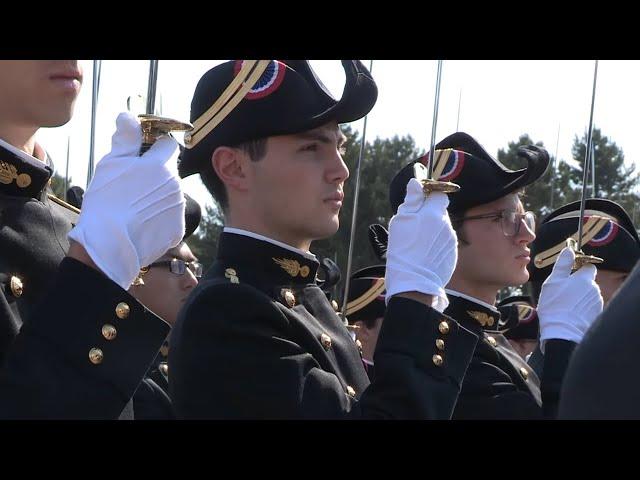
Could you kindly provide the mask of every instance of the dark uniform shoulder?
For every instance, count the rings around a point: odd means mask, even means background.
[[[196,321],[196,319],[206,317],[208,323],[218,319],[222,321],[231,315],[244,317],[257,316],[262,317],[266,315],[272,316],[266,312],[278,313],[277,301],[285,305],[286,300],[284,292],[279,298],[254,285],[247,283],[242,283],[237,276],[229,274],[228,278],[216,276],[201,282],[190,296],[182,311],[180,316],[186,322]],[[276,316],[282,320],[286,321],[286,316],[278,314]]]
[[[56,215],[63,218],[69,222],[72,227],[76,225],[78,221],[80,210],[72,205],[60,199],[51,193],[47,193],[47,198],[52,209]]]
[[[60,199],[52,193],[48,193],[47,196],[49,200],[62,207],[76,214],[80,214],[80,209]]]

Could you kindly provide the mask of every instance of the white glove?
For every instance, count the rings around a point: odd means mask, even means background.
[[[447,210],[449,199],[445,193],[430,193],[426,199],[421,184],[413,177],[407,185],[407,193],[404,202],[390,221],[386,271],[386,303],[394,295],[404,292],[415,291],[434,296],[433,308],[442,312],[449,304],[444,288],[451,278],[457,262],[457,236],[452,227]]]
[[[118,128],[112,138],[112,150],[97,165],[94,176],[84,196],[81,214],[77,225],[67,236],[82,245],[100,270],[126,291],[142,267],[151,263],[180,242],[185,232],[185,200],[179,184],[177,169],[178,144],[172,137],[165,136],[157,140],[147,152],[140,157],[139,153],[142,143],[142,134],[140,125],[134,116],[127,112],[119,114],[116,123]]]
[[[543,283],[537,310],[540,327],[541,348],[544,354],[544,342],[549,339],[564,339],[579,343],[582,339],[586,331],[603,309],[603,300],[599,287],[595,281],[597,270],[593,264],[587,264],[571,275],[571,271],[575,257],[573,249],[565,247],[560,254],[549,277]]]

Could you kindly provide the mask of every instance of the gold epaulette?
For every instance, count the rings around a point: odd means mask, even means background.
[[[76,213],[80,214],[81,210],[74,206],[60,199],[54,195],[50,193],[48,193],[48,199],[52,201]]]

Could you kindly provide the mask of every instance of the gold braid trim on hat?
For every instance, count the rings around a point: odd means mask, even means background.
[[[375,282],[372,287],[367,290],[364,294],[348,303],[347,303],[345,311],[345,315],[349,315],[356,312],[361,309],[365,307],[383,293],[385,289],[385,278],[378,278]]]
[[[586,244],[592,239],[607,225],[610,220],[611,219],[595,215],[590,217],[583,226],[582,245]],[[541,269],[555,262],[559,254],[567,245],[566,239],[552,247],[536,255],[534,259],[534,263],[535,267]],[[578,238],[578,233],[577,231],[570,237],[577,242]]]
[[[245,61],[240,71],[226,89],[207,111],[194,121],[194,129],[189,133],[185,135],[185,147],[189,149],[193,148],[231,113],[256,83],[270,64],[271,60],[262,60],[258,61],[253,60],[249,61]]]

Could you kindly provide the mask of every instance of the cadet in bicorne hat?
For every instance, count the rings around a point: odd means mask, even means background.
[[[600,289],[605,307],[610,302],[628,276],[640,257],[640,241],[636,230],[627,212],[618,204],[608,199],[591,199],[585,200],[585,220],[583,228],[583,252],[602,258],[603,262],[596,265],[597,269],[596,282]],[[550,213],[541,223],[536,233],[537,237],[531,246],[530,279],[534,296],[534,302],[538,299],[542,285],[551,272],[552,267],[560,251],[566,244],[567,237],[578,239],[578,221],[580,210],[580,202],[576,201],[563,206]],[[541,375],[543,361],[541,349],[537,347],[529,361],[530,365]]]
[[[145,310],[126,291],[90,266],[90,261],[64,257],[71,245],[67,235],[82,219],[77,209],[52,195],[49,184],[53,171],[52,163],[44,150],[34,139],[38,128],[63,125],[70,120],[82,80],[82,70],[76,60],[49,60],[45,61],[0,61],[0,96],[3,107],[0,113],[0,245],[2,252],[0,263],[0,418],[43,418],[116,419],[122,414],[168,331],[168,325]],[[129,144],[133,153],[128,160],[135,161],[141,144],[140,124],[135,123],[126,140],[121,136],[114,137],[120,159],[124,154],[123,149]],[[111,176],[112,184],[101,191],[105,196],[122,185],[112,169]],[[145,190],[131,188],[125,195],[112,193],[118,199],[144,196]],[[112,232],[100,234],[97,227],[96,235],[108,241],[117,238]],[[156,212],[151,206],[144,220],[152,221]],[[128,250],[118,248],[111,257],[121,256]],[[134,178],[137,166],[127,172]],[[150,185],[155,178],[153,173],[146,180]],[[147,158],[159,159],[156,151]]]
[[[353,326],[356,339],[356,344],[361,353],[363,362],[368,376],[372,382],[375,378],[374,354],[385,313],[385,265],[376,265],[360,269],[352,275],[349,290],[349,298],[345,313],[349,322]]]
[[[640,268],[636,265],[616,296],[612,299],[573,352],[563,381],[558,415],[560,419],[636,420],[640,419],[640,388],[635,380],[638,367],[638,353],[640,349],[640,319],[638,313],[640,309]]]
[[[535,218],[533,213],[524,211],[519,195],[523,188],[539,179],[548,167],[549,159],[546,150],[535,146],[520,147],[517,155],[527,162],[525,168],[515,171],[508,169],[493,157],[471,136],[458,131],[437,144],[433,169],[435,179],[450,181],[460,185],[460,191],[450,195],[449,213],[458,237],[458,259],[455,271],[446,289],[450,304],[444,312],[482,335],[465,377],[453,418],[464,419],[521,419],[551,417],[555,414],[559,385],[541,386],[536,375],[499,330],[500,313],[495,304],[498,291],[504,287],[521,285],[528,280],[529,244],[534,240]],[[587,278],[567,275],[559,283],[558,291],[581,290],[584,295],[598,297],[597,287]],[[574,307],[572,296],[564,296],[564,304],[553,298],[546,309],[551,313],[545,318],[572,328],[572,319],[557,313]],[[401,170],[391,182],[390,197],[392,208],[397,209],[404,192],[403,186],[412,172],[412,162]],[[564,368],[564,364],[555,365],[556,352],[551,344],[557,341],[550,337],[546,369]],[[425,163],[430,160],[427,155],[415,161]],[[585,316],[592,318],[597,314],[590,310]],[[546,319],[541,315],[541,323]]]
[[[602,292],[609,297],[608,304],[573,353],[563,384],[559,415],[562,419],[640,419],[640,389],[634,380],[637,374],[640,331],[640,295],[640,270],[638,266],[638,237],[632,222],[621,207],[613,202],[600,199],[589,199],[586,206],[585,239],[584,252],[603,258],[604,262],[598,265],[598,282],[607,279],[607,283],[601,283]],[[559,220],[559,215],[547,222],[550,229],[554,224],[569,223],[568,234],[575,232],[576,219]],[[629,276],[618,289],[618,285],[627,274]],[[550,245],[545,245],[539,252],[546,250]],[[587,225],[596,232],[587,229]]]
[[[537,346],[539,337],[539,323],[536,310],[532,299],[526,295],[519,295],[506,298],[498,303],[497,307],[500,312],[500,316],[499,329],[509,341],[511,345],[520,355],[524,359],[528,361],[530,356]]]
[[[202,267],[186,242],[198,227],[201,219],[201,209],[198,203],[185,193],[185,233],[181,242],[149,265],[142,269],[129,291],[138,301],[172,326],[176,323],[179,311],[202,275]],[[138,420],[158,420],[174,418],[168,391],[169,368],[167,362],[170,334],[165,341],[133,398],[133,419]]]
[[[223,208],[226,224],[220,238],[217,260],[188,301],[172,333],[169,356],[171,397],[179,418],[448,418],[477,338],[424,303],[432,300],[427,292],[416,294],[424,301],[395,297],[390,300],[377,352],[379,378],[370,386],[355,341],[315,280],[319,262],[309,250],[312,241],[333,235],[338,229],[344,184],[349,174],[340,153],[344,139],[338,125],[364,117],[377,99],[377,88],[368,70],[357,60],[342,61],[346,82],[341,100],[333,99],[305,60],[228,61],[206,72],[196,87],[190,112],[194,129],[186,138],[180,169],[183,176],[199,173],[206,187]],[[446,329],[449,356],[439,355],[434,340]]]
[[[627,212],[618,204],[610,200],[590,198],[585,201],[585,220],[583,228],[583,250],[585,254],[597,256],[603,259],[603,263],[596,264],[598,271],[596,279],[601,291],[605,305],[611,300],[631,271],[640,257],[640,241],[636,230]],[[536,233],[536,239],[531,246],[532,260],[529,267],[531,274],[530,279],[537,299],[542,283],[549,276],[552,266],[568,237],[578,238],[578,219],[580,211],[580,202],[576,201],[560,207],[547,216],[540,224]]]

